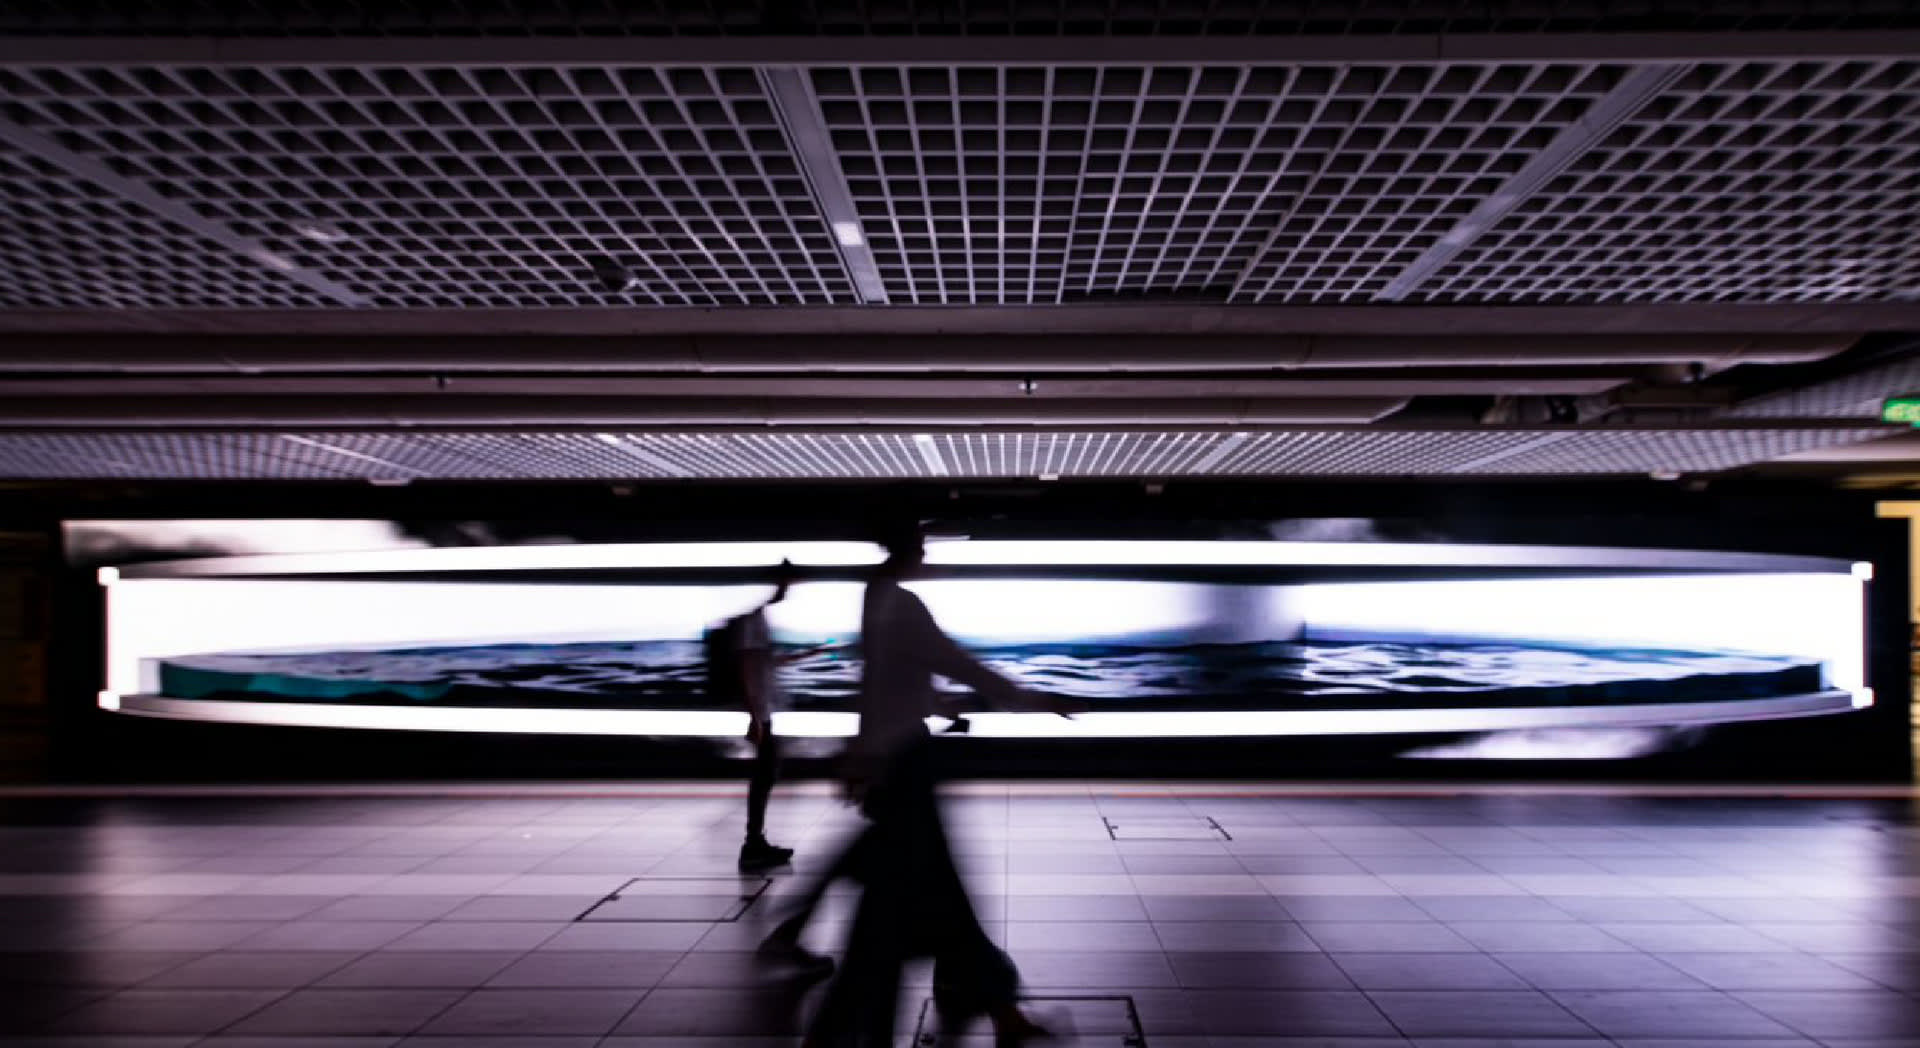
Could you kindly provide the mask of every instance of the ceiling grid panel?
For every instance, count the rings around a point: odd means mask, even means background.
[[[1274,193],[1285,203],[1260,251],[1235,285],[1233,300],[1248,303],[1363,302],[1379,299],[1394,280],[1616,88],[1630,69],[1620,64],[1516,63],[1497,64],[1299,67],[1289,72],[1288,105],[1270,132],[1285,149]]]
[[[798,0],[777,5],[719,0],[459,0],[383,0],[379,3],[321,0],[294,3],[281,0],[0,0],[0,32],[22,34],[343,36],[562,37],[691,37],[789,35],[848,36],[1029,36],[1350,35],[1400,33],[1553,33],[1874,28],[1914,25],[1920,17],[1901,0],[1769,0],[1765,3],[1732,3],[1719,0],[1535,0],[1503,3],[1470,3],[1459,0],[1372,0],[1362,5],[1321,0],[1107,0]]]
[[[751,67],[440,67],[425,65],[258,69],[179,66],[0,69],[7,117],[146,185],[383,308],[560,307],[640,305],[813,305],[856,302],[852,285],[759,79]]]
[[[1286,430],[1223,432],[1125,431],[1045,431],[945,433],[721,432],[712,433],[412,432],[315,431],[296,434],[140,431],[88,432],[0,432],[0,477],[21,479],[338,480],[762,480],[1296,477],[1391,476],[1574,476],[1718,472],[1798,452],[1856,443],[1896,432],[1885,426],[1753,426],[1702,429]],[[934,471],[917,448],[916,436],[931,436],[946,470]]]
[[[148,211],[25,152],[0,147],[0,308],[137,310],[170,306],[316,308],[337,304],[325,295]]]
[[[1862,427],[1849,429],[1743,429],[1679,431],[1599,430],[1570,433],[1566,438],[1487,463],[1472,471],[1479,474],[1576,475],[1631,473],[1669,474],[1717,472],[1798,452],[1849,444],[1887,435],[1890,429]]]
[[[1920,61],[1702,62],[1518,207],[1408,299],[1433,303],[1844,302],[1920,298],[1920,102]]]

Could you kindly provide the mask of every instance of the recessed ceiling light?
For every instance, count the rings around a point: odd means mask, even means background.
[[[832,226],[836,239],[840,245],[847,247],[857,247],[866,244],[862,228],[857,221],[834,221]]]
[[[304,219],[293,222],[292,227],[295,233],[302,238],[313,242],[332,245],[345,242],[351,238],[343,229],[331,222],[318,219]]]
[[[257,261],[275,270],[282,272],[293,272],[298,268],[297,264],[284,256],[262,248],[250,252],[251,256]]]

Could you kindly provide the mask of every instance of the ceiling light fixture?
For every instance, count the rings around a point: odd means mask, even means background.
[[[831,223],[834,234],[838,243],[845,247],[859,247],[866,243],[863,231],[859,223],[855,221],[836,221]]]
[[[339,226],[329,221],[318,219],[303,219],[292,222],[292,229],[299,237],[317,243],[331,245],[343,243],[349,240],[350,236]]]

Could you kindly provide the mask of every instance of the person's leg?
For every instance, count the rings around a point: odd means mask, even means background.
[[[997,1044],[1016,1044],[1047,1033],[1018,1010],[1019,972],[1010,957],[993,943],[980,923],[955,862],[938,803],[939,756],[937,743],[914,764],[924,776],[924,788],[915,794],[918,851],[914,876],[919,887],[921,912],[929,922],[929,949],[935,960],[933,995],[946,1035],[960,1032],[944,1026],[963,1026],[975,1016],[988,1015],[994,1024]]]
[[[857,862],[864,885],[840,968],[809,1028],[804,1048],[890,1048],[902,968],[913,947],[909,930],[916,919],[918,890],[914,881],[916,857],[911,835],[914,828],[905,818],[911,809],[890,779],[874,784],[863,810],[871,824],[843,857],[843,862]]]
[[[762,736],[757,748],[749,785],[746,835],[739,856],[738,866],[742,871],[751,872],[782,865],[791,859],[792,849],[769,844],[764,835],[765,814],[769,798],[780,767],[781,750],[778,738],[769,731]]]
[[[769,731],[763,735],[757,746],[750,777],[747,799],[746,838],[748,842],[765,842],[764,828],[766,808],[779,771],[780,753],[778,739]]]
[[[839,852],[831,864],[800,891],[794,894],[788,906],[788,914],[766,939],[762,948],[769,952],[787,952],[797,948],[800,937],[830,886],[839,880],[848,879],[860,880],[866,878],[862,869],[866,856],[873,851],[871,827],[863,830]]]

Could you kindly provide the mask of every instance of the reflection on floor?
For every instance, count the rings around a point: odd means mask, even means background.
[[[968,785],[951,799],[953,827],[984,917],[1021,966],[1038,1013],[1075,1025],[1074,1045],[1122,1046],[1137,1021],[1146,1048],[1440,1045],[1882,1045],[1920,1043],[1920,822],[1907,792],[1678,792],[1207,787],[1107,784]],[[800,848],[801,865],[764,884],[734,875],[740,793],[709,784],[678,786],[281,791],[268,794],[0,795],[0,1045],[177,1047],[746,1048],[789,1044],[814,989],[750,954],[780,901],[854,822],[820,787],[790,789],[775,799],[776,836]],[[810,934],[825,949],[844,928],[851,897],[834,896]],[[910,1043],[927,982],[919,971],[906,991],[901,1044]]]

